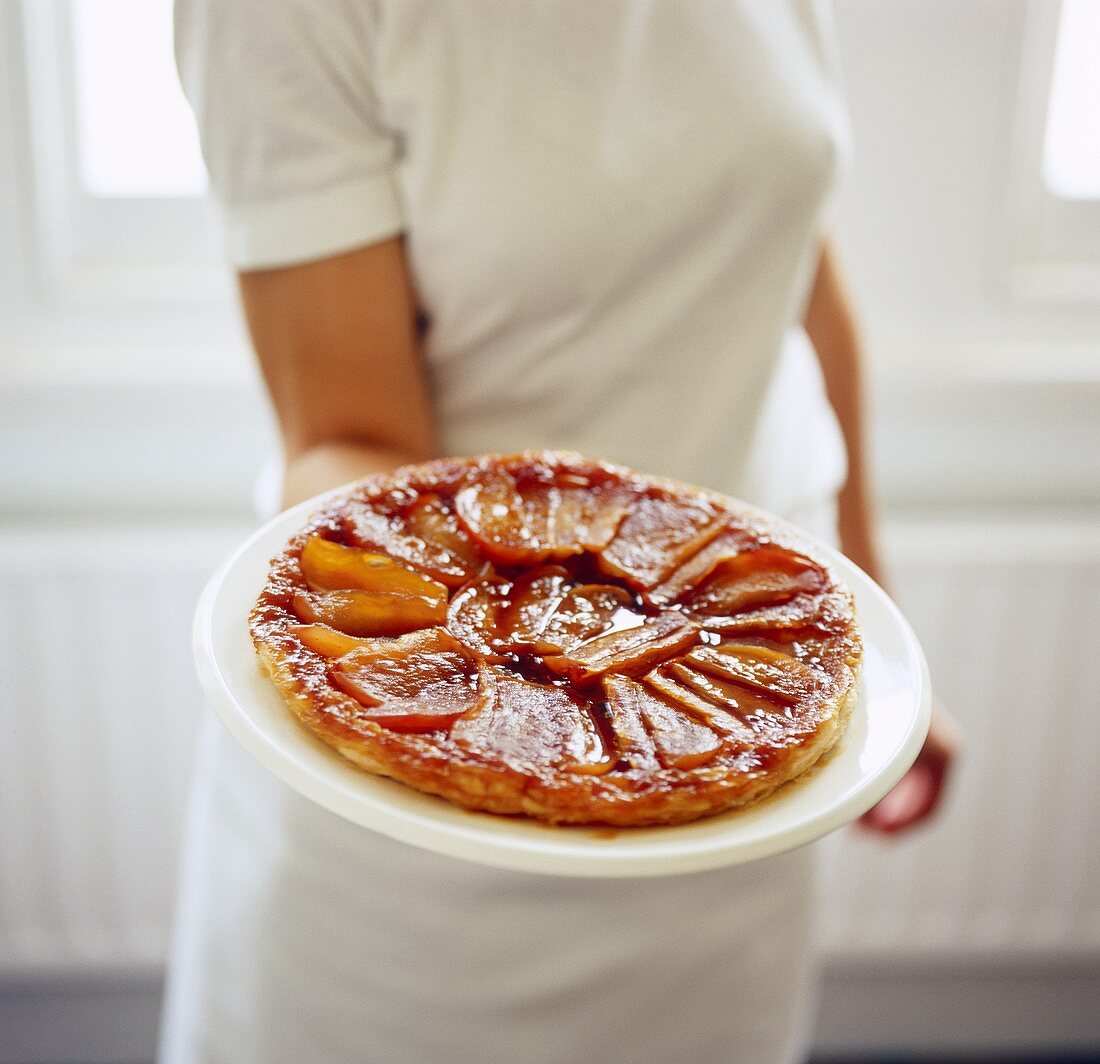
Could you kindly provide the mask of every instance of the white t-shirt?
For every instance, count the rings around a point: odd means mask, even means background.
[[[843,454],[814,359],[794,330],[815,261],[821,211],[833,182],[845,130],[830,39],[813,5],[713,0],[368,2],[360,0],[181,0],[177,5],[177,47],[182,81],[194,105],[213,188],[224,208],[229,258],[240,268],[280,266],[314,259],[403,233],[429,329],[426,341],[443,446],[447,453],[563,446],[744,496],[787,514],[834,492],[844,475]],[[781,409],[760,420],[781,351],[786,355]]]
[[[225,209],[230,259],[243,269],[300,263],[403,233],[429,328],[426,340],[444,448],[451,454],[545,446],[571,448],[744,496],[829,534],[829,500],[843,476],[843,455],[812,352],[796,325],[814,261],[821,214],[836,168],[843,123],[827,37],[813,5],[727,0],[177,0],[177,48],[183,84],[195,107],[214,189]],[[582,880],[496,871],[415,850],[342,821],[281,786],[215,726],[207,729],[192,808],[161,1048],[162,1064],[349,1064],[433,1064],[730,1061],[770,1064],[797,1059],[804,1044],[810,953],[810,854],[804,850],[732,870],[634,881]]]

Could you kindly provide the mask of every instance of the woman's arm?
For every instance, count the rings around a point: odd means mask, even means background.
[[[304,265],[241,273],[240,292],[249,331],[275,410],[286,458],[283,500],[287,505],[367,474],[435,456],[436,444],[427,376],[418,337],[416,301],[401,238],[396,238]]]
[[[821,362],[828,397],[837,414],[848,452],[849,476],[839,495],[839,529],[842,550],[879,583],[886,583],[877,543],[873,502],[867,470],[864,422],[864,391],[859,332],[850,301],[838,269],[830,242],[824,241],[804,321],[805,328]],[[959,749],[958,729],[937,703],[928,738],[914,766],[887,797],[861,818],[862,825],[887,834],[916,825],[932,814],[942,798],[948,770]]]
[[[804,317],[804,326],[821,363],[828,398],[838,417],[848,454],[848,477],[839,495],[839,531],[842,551],[878,582],[884,583],[884,573],[875,532],[875,513],[866,463],[866,440],[864,428],[865,394],[861,355],[861,340],[850,300],[838,270],[830,242],[823,243],[809,302]]]

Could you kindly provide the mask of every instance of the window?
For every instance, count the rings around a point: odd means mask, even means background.
[[[80,185],[85,195],[102,198],[200,197],[207,186],[193,119],[175,78],[172,50],[171,4],[165,0],[74,0],[72,26],[75,112]]]
[[[1032,3],[1024,50],[1024,65],[1014,165],[1014,202],[1011,214],[1015,226],[1011,281],[1015,293],[1026,299],[1100,303],[1100,6],[1092,0]]]
[[[17,107],[0,114],[0,152],[12,162],[0,170],[0,193],[31,208],[17,218],[24,230],[6,243],[0,233],[0,272],[9,276],[6,315],[14,332],[11,365],[37,379],[47,364],[63,379],[108,371],[127,379],[186,369],[189,375],[241,376],[248,364],[228,270],[223,262],[217,221],[205,196],[206,182],[193,119],[178,84],[172,50],[172,0],[27,0],[1,6],[0,63]]]
[[[1053,195],[1066,200],[1100,200],[1100,6],[1091,0],[1065,0],[1062,7],[1055,49],[1043,150],[1043,176],[1046,187]]]
[[[176,80],[171,43],[171,0],[27,0],[23,6],[32,173],[38,229],[36,241],[40,276],[45,286],[78,300],[160,297],[169,290],[186,299],[210,297],[218,260],[217,232],[203,195],[205,180],[192,120]]]

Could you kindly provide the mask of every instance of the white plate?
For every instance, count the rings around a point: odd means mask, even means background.
[[[924,655],[908,623],[885,593],[842,555],[819,543],[818,552],[834,565],[853,591],[865,644],[860,696],[847,732],[836,751],[804,778],[756,806],[680,826],[622,830],[549,826],[521,819],[464,811],[443,801],[357,769],[299,725],[259,665],[247,629],[247,617],[265,582],[269,561],[324,501],[318,497],[279,515],[245,542],[212,577],[199,602],[195,618],[194,649],[202,686],[224,724],[243,746],[282,781],[335,814],[399,840],[444,854],[511,869],[575,876],[633,877],[692,872],[760,859],[808,843],[857,818],[885,795],[913,762],[923,742],[930,718],[930,688]]]

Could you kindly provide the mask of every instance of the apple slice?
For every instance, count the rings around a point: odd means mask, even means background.
[[[591,485],[586,478],[566,475],[549,480],[529,478],[521,484],[505,469],[480,470],[477,480],[463,487],[456,496],[455,506],[458,519],[489,558],[499,565],[529,565],[605,548],[611,542],[633,502],[633,494],[622,485]]]
[[[647,775],[659,766],[655,744],[641,714],[639,699],[633,696],[635,682],[626,677],[608,674],[602,680],[604,695],[604,708],[614,735],[619,759],[620,770],[627,769]]]
[[[507,594],[507,603],[499,612],[497,618],[499,639],[509,650],[519,653],[560,653],[563,648],[551,637],[543,637],[547,624],[564,597],[570,582],[570,575],[561,566],[545,566],[530,571],[518,579]]]
[[[313,590],[341,590],[352,589],[422,596],[446,601],[448,591],[444,584],[395,562],[388,556],[359,548],[345,546],[315,535],[305,543],[300,558],[302,573]]]
[[[708,630],[741,643],[752,643],[764,639],[782,646],[800,646],[805,650],[846,631],[850,623],[851,607],[846,599],[827,590],[814,594],[802,594],[779,604],[761,606],[727,616],[697,613],[684,606],[685,612]],[[811,655],[792,649],[792,653],[803,659]]]
[[[506,603],[506,593],[510,586],[509,582],[496,577],[486,576],[469,583],[454,595],[448,607],[447,618],[447,629],[468,647],[488,662],[499,663],[506,660],[507,650],[500,640],[499,612]]]
[[[658,761],[666,768],[689,770],[705,764],[714,759],[721,749],[722,739],[711,727],[684,713],[681,709],[659,697],[640,683],[623,676],[608,676],[604,682],[613,721],[636,718],[643,722]]]
[[[645,590],[659,584],[673,570],[719,535],[725,526],[725,519],[706,499],[673,499],[651,494],[636,501],[623,521],[616,535],[598,557],[600,568],[609,575],[618,578],[635,590]]]
[[[429,569],[434,566],[438,571],[437,578],[450,586],[458,586],[484,566],[484,560],[476,545],[460,526],[453,510],[438,495],[426,495],[418,500],[405,514],[406,530],[423,543],[430,553],[425,563]]]
[[[751,687],[696,670],[680,663],[670,663],[664,670],[681,684],[715,705],[736,712],[737,717],[759,737],[763,737],[769,741],[782,741],[785,731],[789,737],[792,733],[788,728],[789,721],[786,717],[788,707],[783,703]]]
[[[459,587],[473,577],[484,564],[484,560],[471,540],[459,526],[452,510],[435,493],[418,498],[403,514],[379,511],[367,504],[351,505],[347,516],[349,530],[360,545],[377,550],[424,573],[451,588]]]
[[[691,612],[709,617],[730,616],[758,608],[783,604],[798,597],[815,595],[826,588],[827,578],[823,570],[808,558],[774,545],[763,545],[757,549],[727,557],[718,562],[693,590],[682,596],[681,601]]]
[[[355,719],[373,722],[395,731],[408,732],[433,731],[448,727],[463,714],[473,710],[479,704],[481,684],[477,662],[459,642],[442,628],[427,628],[395,639],[375,640],[344,655],[332,665],[330,673],[334,684],[364,707]]]
[[[664,666],[645,675],[642,681],[651,691],[716,731],[746,743],[751,742],[753,737],[750,728],[744,723],[710,698],[699,693],[672,673],[669,666]]]
[[[825,679],[821,672],[787,654],[759,646],[724,644],[717,647],[699,647],[685,657],[684,662],[715,677],[747,686],[785,704],[792,705],[823,687]]]
[[[371,645],[371,640],[353,637],[323,624],[290,626],[289,631],[300,639],[305,646],[324,657],[335,659],[356,649]]]
[[[705,580],[719,563],[744,552],[755,544],[747,530],[732,527],[728,527],[713,540],[678,566],[657,586],[642,592],[643,598],[657,607],[672,604]]]
[[[614,537],[634,499],[633,495],[624,485],[606,484],[592,485],[586,477],[567,474],[558,476],[550,483],[534,480],[521,483],[518,488],[529,527],[535,530],[540,550],[546,550],[549,558],[560,559],[588,551],[598,552],[604,549]]]
[[[587,774],[598,774],[611,770],[617,759],[617,751],[606,746],[600,731],[588,710],[574,696],[560,688],[533,683],[507,672],[495,670],[491,672],[491,693],[469,713],[455,721],[450,733],[453,741],[488,760],[501,762],[518,771],[544,775],[552,767]]]
[[[515,479],[504,469],[480,470],[477,480],[460,489],[455,497],[455,513],[460,523],[488,557],[496,564],[511,565],[536,563],[547,559],[549,551],[528,525],[524,511],[524,503],[517,489]]]
[[[613,585],[592,584],[574,587],[563,596],[548,619],[542,633],[544,641],[558,646],[558,652],[567,652],[586,640],[610,632],[639,626],[644,620],[644,616],[636,612],[633,597],[625,590]]]
[[[640,617],[638,624],[587,640],[560,656],[548,656],[544,659],[548,669],[581,686],[608,672],[637,675],[674,656],[698,642],[699,628],[678,614],[664,614],[654,617]]]
[[[351,589],[316,592],[297,592],[292,599],[293,610],[299,620],[312,624],[323,624],[347,634],[357,636],[395,636],[430,626],[445,624],[447,615],[447,600],[417,595]]]

